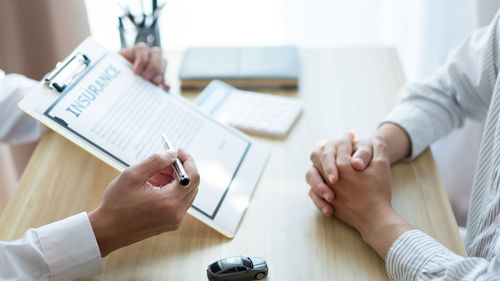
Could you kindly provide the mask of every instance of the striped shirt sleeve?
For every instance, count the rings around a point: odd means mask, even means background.
[[[422,83],[409,83],[399,92],[398,103],[394,109],[385,119],[382,123],[393,123],[398,125],[408,134],[412,144],[412,152],[410,158],[414,158],[420,154],[433,142],[445,136],[454,129],[462,126],[466,117],[477,120],[485,120],[497,77],[499,62],[498,49],[499,51],[498,41],[500,37],[499,26],[500,13],[498,12],[490,26],[483,28],[474,32],[454,50],[450,53],[445,64],[435,71],[430,77]]]
[[[500,257],[497,250],[496,256],[490,261],[477,257],[466,258],[456,255],[434,239],[419,230],[411,230],[404,233],[394,241],[387,254],[386,261],[386,269],[390,279],[396,281],[416,280],[420,281],[435,280],[445,281],[458,280],[474,281],[493,280],[500,280]]]

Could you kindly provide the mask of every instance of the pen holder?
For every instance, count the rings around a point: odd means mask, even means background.
[[[119,19],[120,24],[119,27],[121,49],[133,47],[136,43],[142,42],[146,43],[150,47],[161,47],[161,42],[160,37],[159,28],[157,24],[150,26],[143,26],[145,27],[138,26],[134,26],[124,27],[121,23],[121,19]]]

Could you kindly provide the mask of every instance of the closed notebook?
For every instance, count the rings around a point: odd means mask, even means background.
[[[182,88],[202,88],[208,85],[211,80],[218,79],[237,87],[250,88],[285,87],[295,88],[297,87],[300,70],[299,56],[297,47],[293,46],[277,46],[275,47],[200,47],[188,48],[184,55],[179,76]]]

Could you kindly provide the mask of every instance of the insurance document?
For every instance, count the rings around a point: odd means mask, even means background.
[[[193,207],[210,218],[214,218],[240,166],[251,146],[251,141],[223,125],[203,115],[181,98],[172,96],[160,88],[134,74],[128,63],[110,54],[105,54],[90,66],[83,79],[69,86],[46,110],[44,114],[125,166],[134,165],[154,153],[162,150],[163,145],[160,133],[165,132],[175,148],[183,148],[193,156],[202,179]]]

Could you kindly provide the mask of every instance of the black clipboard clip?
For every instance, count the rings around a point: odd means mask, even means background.
[[[45,76],[44,81],[48,88],[57,90],[59,92],[63,92],[66,87],[73,81],[76,76],[81,73],[88,67],[90,63],[90,59],[84,54],[80,53],[76,53],[75,55],[68,58],[62,62],[59,62],[54,70]]]

